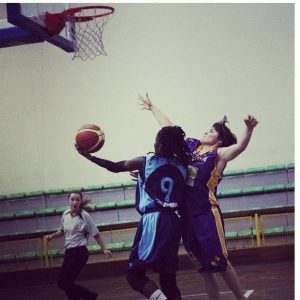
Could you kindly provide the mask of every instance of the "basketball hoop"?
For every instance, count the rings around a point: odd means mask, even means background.
[[[74,54],[73,59],[78,57],[85,61],[87,58],[93,59],[97,56],[102,55],[107,55],[107,54],[104,48],[103,39],[103,33],[104,25],[107,23],[114,12],[114,8],[109,6],[82,6],[68,9],[60,13],[53,13],[45,12],[45,22],[48,33],[51,35],[59,34],[65,25],[74,43]]]

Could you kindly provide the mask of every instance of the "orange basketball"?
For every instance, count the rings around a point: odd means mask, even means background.
[[[94,124],[86,124],[79,128],[79,129],[76,134],[75,139],[76,144],[79,150],[91,153],[99,151],[103,146],[105,141],[105,135],[102,129],[98,126]]]

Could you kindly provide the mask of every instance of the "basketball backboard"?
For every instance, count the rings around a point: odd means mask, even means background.
[[[65,27],[58,35],[49,35],[45,28],[44,17],[45,12],[56,13],[62,12],[70,7],[70,4],[58,3],[10,3],[6,4],[0,3],[0,48],[40,42],[47,41],[58,47],[59,47],[68,52],[73,52],[74,48],[73,41],[69,34],[67,29]]]

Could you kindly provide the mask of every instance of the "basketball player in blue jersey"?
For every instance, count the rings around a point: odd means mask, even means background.
[[[136,208],[142,216],[135,237],[129,260],[127,278],[128,282],[132,288],[145,296],[149,299],[161,300],[166,299],[178,300],[182,299],[176,281],[176,272],[178,268],[178,253],[181,236],[181,227],[179,218],[176,213],[182,202],[184,194],[186,177],[186,166],[190,159],[189,150],[185,141],[185,134],[181,128],[177,126],[169,126],[163,128],[158,132],[154,146],[155,153],[125,161],[117,162],[113,162],[95,157],[87,153],[79,152],[85,157],[100,166],[112,172],[121,172],[138,170],[139,173],[136,196]],[[160,288],[151,280],[146,275],[147,269],[151,269],[159,274]]]
[[[258,123],[254,117],[249,115],[244,120],[246,126],[245,131],[238,142],[235,136],[226,125],[227,121],[226,117],[221,121],[216,123],[206,132],[201,140],[188,138],[186,142],[188,146],[192,159],[188,166],[186,185],[186,197],[181,206],[180,211],[183,227],[183,241],[186,249],[197,268],[204,276],[205,285],[210,299],[216,300],[220,299],[216,280],[214,274],[216,272],[220,272],[229,288],[232,290],[237,299],[245,299],[237,274],[228,259],[228,255],[225,243],[224,222],[216,197],[217,186],[220,180],[227,163],[235,158],[245,150],[251,138],[253,130]],[[139,97],[143,109],[150,110],[161,126],[173,126],[172,122],[154,105],[153,105],[147,93],[145,97]]]

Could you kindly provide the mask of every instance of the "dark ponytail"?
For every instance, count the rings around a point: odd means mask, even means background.
[[[213,124],[214,129],[218,132],[219,136],[219,138],[221,141],[222,142],[221,147],[227,147],[237,143],[237,139],[236,137],[226,125],[226,123],[229,123],[226,116],[224,116],[222,120]]]

